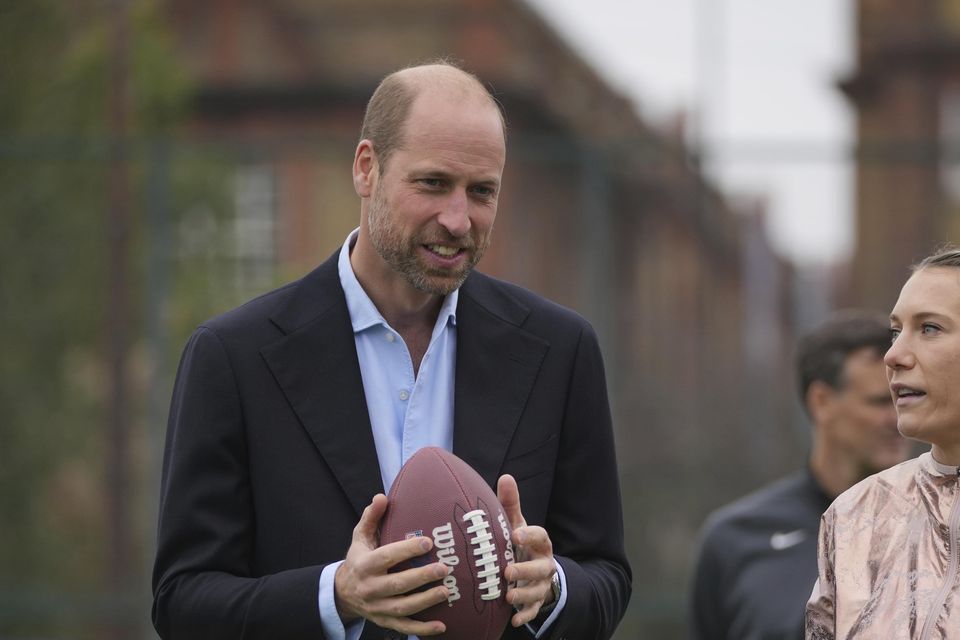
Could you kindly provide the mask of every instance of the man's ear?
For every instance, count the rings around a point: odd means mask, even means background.
[[[837,390],[821,380],[815,380],[809,386],[806,395],[806,404],[810,415],[814,423],[818,425],[828,421],[832,413],[834,402],[836,398]]]
[[[359,142],[355,152],[355,156],[353,166],[353,182],[356,193],[361,197],[368,197],[372,194],[375,180],[379,165],[372,143],[369,139],[364,139]]]

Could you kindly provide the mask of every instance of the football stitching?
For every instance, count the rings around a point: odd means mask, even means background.
[[[449,474],[455,481],[468,506],[470,505],[470,500],[459,478],[456,474],[453,469],[443,457],[435,448],[431,448],[431,454],[435,456],[447,470]],[[493,621],[494,617],[493,609],[487,608],[484,616],[486,619],[488,625]]]
[[[437,450],[431,448],[431,452],[440,461],[457,484],[465,502],[470,506],[470,499],[459,478],[452,468]],[[498,564],[495,564],[498,582],[496,595],[491,597],[486,597],[490,592],[485,593],[480,595],[481,600],[495,600],[500,597],[499,582],[499,574],[500,568]],[[480,579],[488,577],[481,572],[474,572],[478,583],[482,583],[481,588],[488,588],[489,579],[485,580]],[[488,617],[493,615],[493,611],[487,611]],[[467,522],[467,514],[463,516],[463,520]],[[494,557],[494,563],[500,558]],[[481,567],[481,563],[477,562],[477,567]],[[474,549],[474,555],[477,555],[477,551]],[[495,553],[497,548],[492,546]],[[472,510],[470,513],[474,513]],[[482,510],[480,513],[484,513]]]
[[[475,567],[480,570],[475,574],[480,582],[478,588],[486,592],[480,595],[482,600],[494,600],[500,596],[499,579],[500,570],[498,562],[497,549],[491,542],[494,536],[490,531],[490,526],[483,510],[478,509],[467,513],[462,516],[463,521],[471,523],[466,532],[475,535],[469,541],[473,548],[473,556],[480,556],[475,562]]]

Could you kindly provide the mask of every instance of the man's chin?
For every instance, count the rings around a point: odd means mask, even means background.
[[[408,278],[411,285],[416,289],[422,292],[437,295],[445,296],[451,293],[460,287],[469,275],[469,271],[453,274],[427,274],[421,273],[413,277]]]

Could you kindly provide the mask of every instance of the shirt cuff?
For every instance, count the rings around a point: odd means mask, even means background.
[[[555,558],[555,564],[561,587],[561,592],[559,600],[545,621],[540,625],[539,629],[535,629],[530,622],[526,626],[536,639],[545,635],[564,607],[567,599],[567,586],[564,573],[562,568]]]
[[[334,578],[337,570],[344,561],[340,561],[327,565],[322,571],[319,582],[319,590],[318,601],[321,623],[324,635],[329,640],[358,640],[364,626],[364,620],[361,618],[344,626],[336,607]]]

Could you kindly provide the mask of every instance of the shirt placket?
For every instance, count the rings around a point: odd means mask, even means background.
[[[402,437],[402,454],[404,463],[418,450],[429,443],[424,442],[423,420],[421,415],[423,388],[428,385],[427,381],[431,373],[430,356],[436,342],[435,338],[430,344],[421,362],[417,376],[413,375],[412,360],[407,352],[409,389],[403,426]]]

